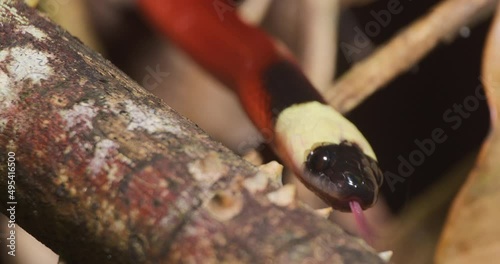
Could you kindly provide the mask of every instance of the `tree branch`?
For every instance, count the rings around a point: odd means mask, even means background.
[[[349,112],[373,93],[385,85],[398,75],[412,67],[439,43],[448,40],[458,32],[460,28],[474,23],[490,16],[498,0],[446,0],[434,7],[429,14],[413,23],[366,59],[358,63],[345,74],[338,79],[331,88],[324,91],[324,96],[331,105],[342,113]]]
[[[175,112],[156,97],[145,91],[107,61],[43,17],[17,0],[0,0],[0,185],[0,189],[6,192],[9,184],[16,187],[11,200],[5,192],[0,197],[0,207],[6,212],[7,202],[15,201],[15,221],[70,263],[175,263],[182,261],[202,263],[235,261],[254,263],[268,261],[284,263],[307,261],[338,263],[381,263],[375,252],[331,223],[296,203],[290,187],[277,188],[268,177],[218,143],[213,141],[196,126]],[[9,183],[6,174],[15,168],[15,184]],[[6,162],[12,157],[16,160],[14,167]]]

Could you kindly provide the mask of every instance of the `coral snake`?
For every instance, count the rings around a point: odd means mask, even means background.
[[[245,110],[255,125],[262,131],[272,131],[274,136],[272,146],[287,166],[291,167],[303,184],[336,210],[345,211],[357,211],[371,207],[376,201],[383,178],[374,153],[369,144],[356,127],[339,113],[329,106],[304,75],[290,54],[280,47],[264,32],[243,22],[233,9],[221,9],[220,3],[228,5],[233,4],[231,0],[138,0],[139,6],[156,28],[182,49],[220,81],[236,92]]]

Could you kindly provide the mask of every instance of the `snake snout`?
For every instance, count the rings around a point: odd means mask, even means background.
[[[313,149],[308,156],[305,165],[305,172],[313,184],[309,187],[327,203],[335,209],[342,211],[350,211],[349,202],[354,201],[358,202],[363,210],[371,207],[377,200],[379,189],[382,183],[382,173],[376,161],[367,155],[354,143],[343,141],[339,144],[323,144]]]

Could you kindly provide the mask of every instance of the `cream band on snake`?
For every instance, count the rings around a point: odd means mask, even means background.
[[[280,148],[284,148],[297,169],[302,169],[308,153],[315,147],[322,143],[329,143],[338,144],[344,140],[356,143],[366,155],[375,160],[377,159],[371,147],[359,130],[348,120],[330,106],[322,104],[318,102],[308,102],[293,105],[287,108],[280,113],[277,119],[275,127],[276,135],[279,135],[279,139]]]

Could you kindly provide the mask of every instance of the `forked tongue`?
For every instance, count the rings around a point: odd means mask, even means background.
[[[351,201],[350,200],[349,205],[354,216],[360,235],[366,242],[368,244],[373,246],[373,242],[374,238],[372,231],[369,226],[360,204],[356,201]]]

